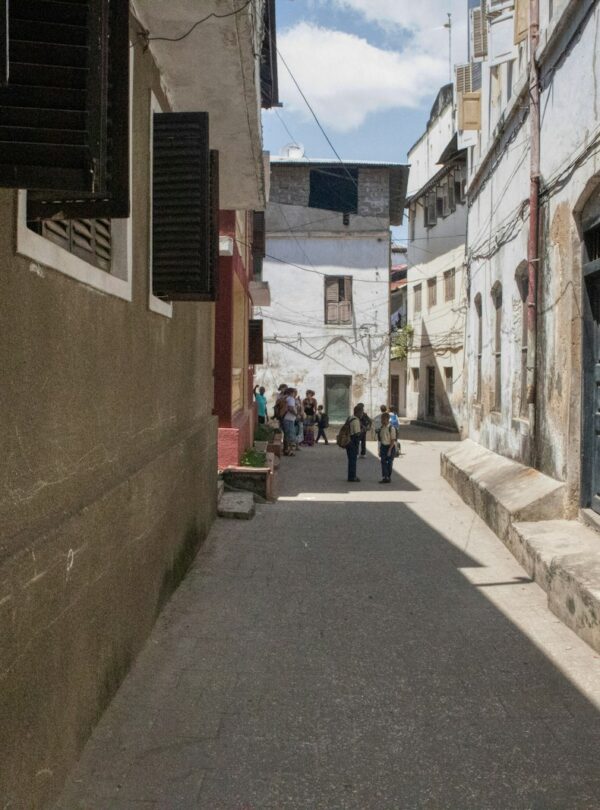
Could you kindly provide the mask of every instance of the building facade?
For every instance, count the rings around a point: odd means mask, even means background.
[[[407,205],[409,224],[407,263],[407,323],[401,335],[406,371],[406,417],[461,431],[463,422],[465,300],[467,293],[464,267],[467,213],[466,200],[466,152],[458,146],[455,122],[455,105],[452,85],[446,85],[440,90],[432,108],[426,130],[409,152],[410,173]]]
[[[485,5],[469,3],[472,29],[471,62],[457,68],[460,141],[469,153],[467,392],[469,406],[468,435],[489,449],[536,468],[567,485],[566,513],[572,517],[581,506],[599,509],[600,465],[597,436],[597,297],[600,221],[599,97],[600,77],[596,58],[600,10],[597,3],[541,0],[532,4],[520,0]]]
[[[48,808],[94,726],[144,642],[162,606],[184,574],[216,513],[217,419],[213,412],[215,309],[219,255],[219,210],[263,210],[265,191],[259,104],[272,102],[274,86],[264,70],[273,27],[269,4],[253,2],[234,18],[210,21],[177,45],[154,37],[175,37],[191,27],[199,13],[180,4],[165,13],[164,4],[151,0],[92,3],[9,5],[10,55],[6,75],[0,77],[0,324],[1,387],[0,582],[1,693],[0,802],[3,807]],[[110,36],[103,39],[93,35],[100,23],[110,26]],[[35,46],[47,36],[56,44],[52,49]]]
[[[388,400],[389,368],[389,321],[390,225],[401,222],[408,169],[399,165],[317,161],[302,158],[273,159],[271,163],[271,190],[266,219],[267,245],[262,277],[271,287],[271,309],[263,311],[265,359],[257,378],[271,393],[283,382],[301,390],[314,389],[319,402],[324,404],[332,423],[344,422],[356,402],[363,402],[369,414]]]

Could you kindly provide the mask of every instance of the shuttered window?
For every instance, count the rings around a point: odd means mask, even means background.
[[[214,301],[217,293],[219,221],[218,153],[209,151],[208,113],[162,113],[154,115],[153,194],[153,292],[155,296],[168,300]]]
[[[129,216],[128,162],[129,151],[128,78],[129,52],[128,0],[10,0],[8,7],[8,34],[0,51],[6,51],[3,60],[4,86],[0,80],[0,186],[48,191],[29,195],[28,219],[76,219]]]
[[[257,319],[253,319],[249,321],[249,365],[258,365],[264,363],[263,352],[263,320]]]
[[[325,324],[350,324],[352,321],[352,277],[327,277],[325,280]]]
[[[486,5],[485,0],[483,0],[480,6],[472,10],[472,25],[473,47],[473,56],[476,58],[485,58],[488,53],[488,35],[486,9]]]
[[[435,277],[427,280],[428,300],[428,308],[436,307],[437,301],[437,278]]]
[[[112,245],[111,222],[105,218],[95,220],[46,220],[39,222],[29,223],[29,227],[37,233],[87,262],[103,270],[110,272],[112,257]]]
[[[422,284],[418,284],[414,286],[414,310],[415,314],[420,313],[422,309]]]

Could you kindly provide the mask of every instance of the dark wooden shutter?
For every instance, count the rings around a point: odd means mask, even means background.
[[[263,355],[263,320],[254,319],[249,321],[249,365],[259,365],[264,362]]]
[[[210,239],[209,286],[212,292],[212,300],[216,300],[218,296],[219,278],[219,258],[220,254],[219,245],[220,228],[219,227],[220,206],[219,165],[219,154],[218,150],[210,150]]]
[[[212,189],[213,200],[211,206],[211,166],[208,112],[160,113],[154,115],[153,196],[153,291],[156,296],[170,300],[212,301],[216,296],[215,245],[215,214],[211,214],[216,201],[215,183]]]
[[[9,70],[8,53],[8,0],[0,0],[0,88],[4,86],[8,83]]]
[[[252,251],[254,258],[264,258],[266,253],[266,236],[265,213],[262,211],[255,211],[253,215],[253,228]]]
[[[100,80],[94,72],[94,82],[89,91],[93,107],[98,97],[99,109],[92,120],[87,113],[81,118],[84,128],[87,121],[92,123],[93,135],[98,141],[99,158],[93,165],[103,170],[91,187],[74,186],[46,185],[47,191],[31,191],[28,195],[28,220],[66,219],[127,218],[130,210],[129,188],[129,33],[128,0],[84,0],[79,3],[59,1],[37,0],[27,3],[28,7],[59,7],[63,20],[73,20],[86,9],[93,40],[101,31],[95,23],[100,6],[106,6],[108,12],[102,28],[102,47],[98,49],[97,57],[102,66]],[[52,110],[44,112],[47,120],[54,129],[48,130],[48,138],[63,138],[61,126],[77,126],[77,120],[71,111]],[[90,136],[88,132],[77,130],[75,134],[85,144]],[[63,61],[75,61],[75,55],[67,49]],[[23,0],[11,0],[12,4],[21,4]],[[45,188],[36,182],[34,188]],[[53,14],[58,15],[60,11],[52,10]]]

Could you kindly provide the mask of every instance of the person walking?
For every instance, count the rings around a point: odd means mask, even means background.
[[[348,419],[349,435],[349,442],[346,447],[348,466],[348,474],[347,478],[348,482],[361,482],[357,475],[357,461],[359,452],[361,437],[361,418],[363,414],[363,405],[356,405],[353,411],[353,415]]]
[[[255,386],[254,390],[254,394],[257,405],[258,419],[258,424],[266,424],[267,420],[267,399],[265,395],[265,388],[261,386],[262,387]]]
[[[329,426],[329,418],[322,405],[317,406],[316,422],[317,420],[318,431],[315,443],[318,443],[320,438],[324,439],[325,444],[329,444],[329,442],[325,431]]]
[[[379,433],[379,453],[381,462],[382,478],[379,482],[381,484],[390,484],[391,480],[393,465],[396,449],[397,433],[397,429],[390,424],[390,414],[386,412],[382,414],[381,420],[382,424]]]

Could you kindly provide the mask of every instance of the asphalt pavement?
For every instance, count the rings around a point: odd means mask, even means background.
[[[218,520],[189,574],[161,616],[148,643],[87,746],[57,807],[61,810],[349,810],[576,810],[600,808],[600,659],[548,610],[544,595],[495,536],[439,476],[439,454],[456,435],[403,426],[403,457],[396,461],[392,485],[381,485],[375,444],[359,465],[360,484],[346,483],[345,453],[334,445],[303,449],[296,457],[282,460],[278,503],[259,506],[253,521]]]

